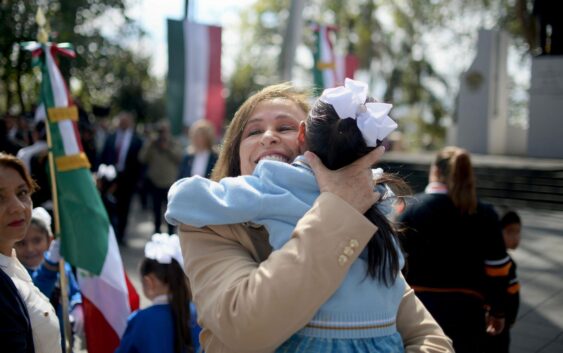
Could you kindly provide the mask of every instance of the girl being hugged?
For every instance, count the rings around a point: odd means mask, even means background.
[[[141,263],[140,270],[144,295],[152,301],[152,305],[131,315],[125,332],[115,353],[124,353],[128,352],[143,353],[194,353],[199,351],[199,342],[198,337],[200,329],[197,325],[195,306],[191,303],[187,279],[181,266],[183,260],[177,235],[159,234],[154,234],[151,239],[145,246],[145,257]]]
[[[371,207],[364,215],[379,228],[352,266],[339,288],[321,307],[306,326],[292,336],[278,348],[276,352],[317,351],[354,352],[404,352],[403,344],[395,324],[398,308],[405,289],[405,281],[399,272],[404,262],[393,227],[384,215],[389,208],[382,205],[388,202],[390,190],[380,183],[377,187],[383,196],[383,201]],[[320,193],[314,173],[303,156],[299,156],[289,165],[282,152],[256,157],[260,161],[253,174],[232,178],[224,178],[217,182],[197,177],[182,179],[174,184],[169,193],[169,202],[166,218],[172,225],[181,223],[200,227],[211,225],[247,222],[265,226],[270,234],[269,240],[274,250],[279,249],[288,241],[297,222],[310,208]],[[346,79],[345,86],[325,90],[313,107],[306,120],[300,124],[297,136],[300,151],[313,151],[328,168],[334,170],[346,166],[372,151],[397,125],[387,115],[393,105],[376,102],[367,96],[368,86],[362,82]],[[340,266],[345,266],[354,253],[361,251],[356,240],[348,238],[342,252],[327,255],[335,258]],[[261,135],[258,125],[249,120],[242,135],[247,139]],[[291,301],[297,298],[286,298]]]

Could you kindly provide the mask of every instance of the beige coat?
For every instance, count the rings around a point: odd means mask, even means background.
[[[194,301],[198,310],[198,320],[203,329],[200,338],[206,353],[271,353],[294,333],[306,325],[318,309],[336,290],[346,275],[349,268],[361,251],[355,251],[350,257],[344,254],[344,248],[363,249],[377,228],[362,215],[334,194],[322,193],[311,209],[298,223],[291,239],[280,250],[272,252],[264,228],[247,225],[210,226],[201,229],[184,225],[180,226],[181,243],[185,266],[191,285]],[[422,352],[453,352],[451,342],[414,294],[411,288],[407,288],[400,306],[397,321],[397,327],[404,341],[407,353]]]

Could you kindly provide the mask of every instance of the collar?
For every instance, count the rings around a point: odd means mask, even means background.
[[[162,294],[155,297],[152,301],[152,305],[167,304],[168,304],[168,297],[166,294]]]
[[[446,184],[438,182],[432,182],[427,185],[425,189],[425,193],[430,194],[448,194],[448,189],[446,185]]]

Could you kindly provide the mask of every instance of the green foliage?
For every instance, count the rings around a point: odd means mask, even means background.
[[[128,41],[140,40],[144,34],[125,14],[126,0],[57,0],[47,2],[46,17],[49,23],[51,40],[58,42],[70,42],[74,47],[77,54],[76,59],[59,58],[61,71],[67,80],[71,79],[70,87],[73,95],[88,112],[93,105],[112,106],[114,110],[131,109],[135,111],[141,120],[161,118],[164,113],[159,107],[164,103],[157,91],[163,86],[148,74],[150,63],[149,58],[139,56],[127,48]],[[30,54],[19,50],[17,43],[36,39],[37,28],[35,21],[37,2],[18,0],[0,1],[0,83],[0,111],[29,112],[38,101],[37,82],[39,78],[36,72],[32,71]],[[108,25],[115,26],[116,31],[110,39],[101,33],[101,29]],[[113,15],[124,20],[122,25],[114,25],[106,17]],[[154,118],[149,112],[160,115]]]

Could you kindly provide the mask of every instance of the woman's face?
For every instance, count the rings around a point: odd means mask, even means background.
[[[198,152],[204,151],[208,150],[208,144],[207,139],[204,132],[201,130],[199,130],[194,133],[192,141],[193,148]]]
[[[243,131],[239,150],[241,173],[243,175],[248,175],[252,173],[260,160],[265,159],[277,160],[288,163],[292,161],[301,152],[298,140],[299,123],[305,120],[307,114],[301,110],[298,105],[289,100],[281,98],[274,98],[276,99],[264,101],[258,104],[250,117]]]
[[[0,166],[0,253],[10,257],[11,250],[16,242],[24,238],[31,219],[32,204],[30,188],[20,174],[12,168]]]
[[[40,266],[43,261],[44,254],[48,249],[50,241],[49,236],[45,231],[35,224],[31,224],[26,234],[25,238],[15,244],[15,248],[17,253],[18,258],[23,265],[28,268],[36,268]]]

